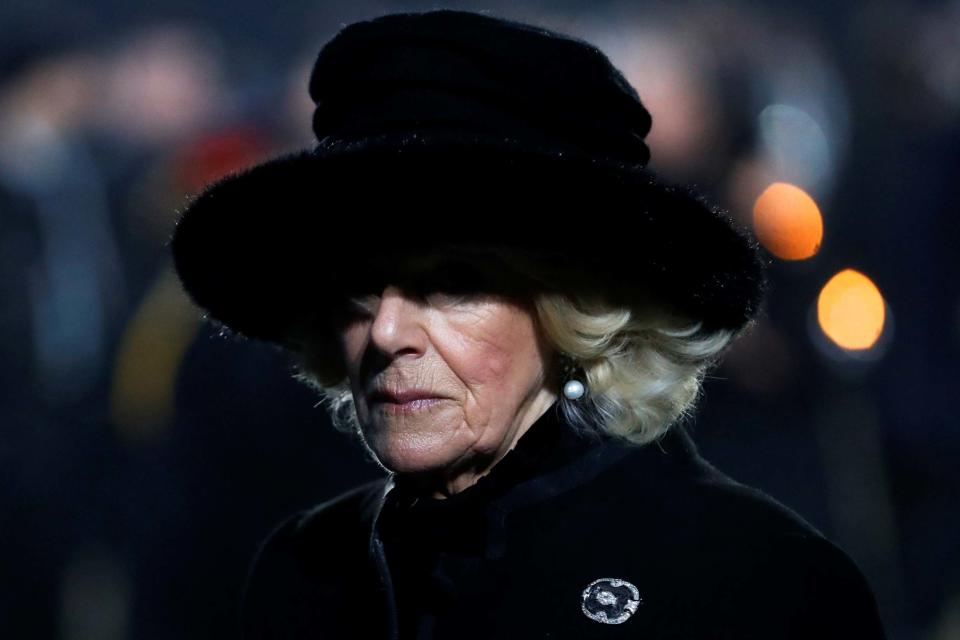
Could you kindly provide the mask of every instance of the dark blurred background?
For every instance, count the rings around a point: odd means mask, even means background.
[[[286,355],[266,345],[228,339],[204,323],[178,287],[165,246],[179,207],[208,182],[234,169],[313,143],[306,83],[311,63],[323,43],[347,23],[395,11],[462,7],[538,23],[594,42],[623,70],[653,114],[651,167],[667,180],[691,182],[755,232],[772,260],[772,289],[761,321],[708,378],[693,432],[703,455],[737,479],[761,488],[794,509],[846,550],[869,577],[892,639],[960,639],[959,433],[953,407],[960,392],[960,258],[957,215],[960,186],[960,2],[606,2],[598,0],[481,3],[179,1],[154,4],[94,0],[68,4],[53,0],[15,0],[0,10],[0,638],[144,640],[234,637],[241,582],[258,544],[284,516],[379,475],[355,444],[333,431],[312,393],[292,379]]]

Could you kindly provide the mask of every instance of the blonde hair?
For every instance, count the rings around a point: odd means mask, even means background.
[[[637,293],[627,302],[615,302],[606,295],[609,289],[570,273],[559,273],[558,268],[514,249],[455,250],[457,258],[477,261],[504,277],[503,282],[525,282],[526,297],[541,332],[558,357],[550,372],[565,419],[581,432],[601,432],[642,446],[661,437],[676,423],[691,420],[701,395],[704,377],[741,332],[727,329],[704,331],[702,322],[684,315],[648,291]],[[360,434],[351,390],[331,336],[317,340],[315,333],[308,349],[294,351],[296,363],[294,377],[319,392],[337,430]],[[564,362],[573,364],[586,388],[586,394],[577,400],[566,399],[561,389],[565,381],[561,368]],[[549,282],[565,282],[563,288],[547,286]]]

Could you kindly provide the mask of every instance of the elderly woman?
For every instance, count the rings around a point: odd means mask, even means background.
[[[661,184],[647,168],[650,117],[635,91],[598,49],[578,39],[501,18],[456,10],[388,15],[347,26],[322,48],[310,79],[317,147],[283,156],[212,184],[184,210],[170,243],[178,273],[187,292],[225,332],[278,344],[295,358],[298,378],[322,394],[336,426],[354,435],[386,475],[289,518],[267,537],[251,567],[242,608],[244,638],[477,638],[764,638],[884,638],[875,598],[855,562],[801,517],[758,490],[738,483],[702,459],[686,430],[707,368],[754,322],[766,286],[758,247],[731,219],[689,189]]]

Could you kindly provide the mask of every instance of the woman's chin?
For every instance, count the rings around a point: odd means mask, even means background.
[[[371,448],[382,465],[388,469],[398,474],[429,476],[441,472],[455,462],[461,453],[460,449],[453,452],[450,441],[440,441],[432,442],[433,438],[418,437],[406,439],[374,439],[370,444]]]

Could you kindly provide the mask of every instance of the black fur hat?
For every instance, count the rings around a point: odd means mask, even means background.
[[[176,271],[186,291],[208,316],[238,334],[283,344],[288,329],[303,313],[323,313],[323,301],[371,256],[398,252],[424,252],[441,245],[496,245],[527,250],[589,277],[613,296],[653,291],[709,328],[742,329],[757,313],[767,286],[758,244],[727,214],[687,187],[663,184],[646,167],[650,153],[644,141],[652,122],[636,91],[603,53],[587,41],[487,14],[445,9],[419,13],[391,14],[346,26],[320,50],[308,86],[316,107],[312,124],[319,144],[230,175],[208,186],[181,211],[170,241]]]

